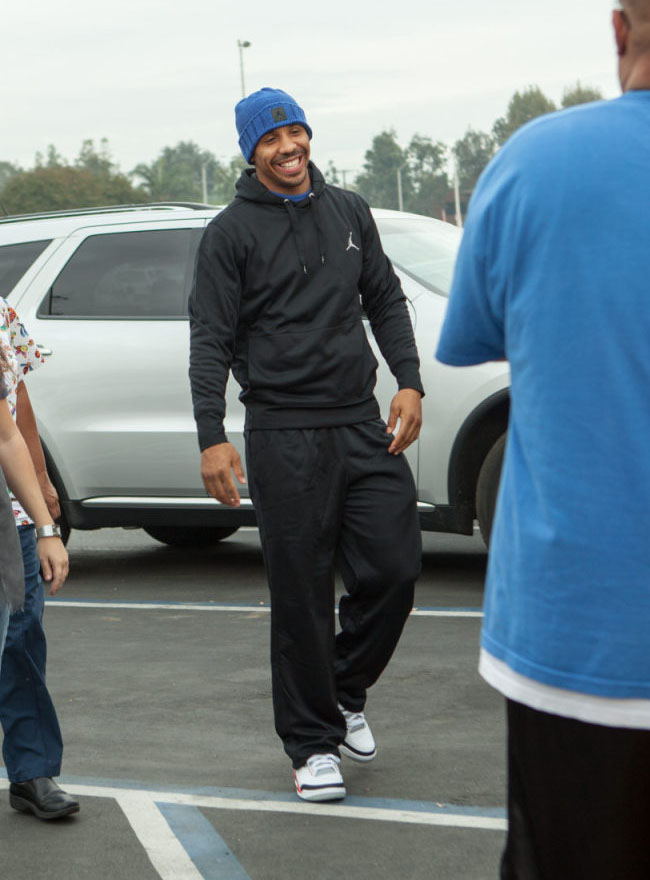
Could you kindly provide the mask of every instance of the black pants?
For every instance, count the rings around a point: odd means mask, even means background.
[[[650,876],[650,731],[607,727],[573,720],[538,711],[508,700],[508,790],[509,832],[501,870],[501,880],[648,880]]]
[[[336,702],[355,712],[364,709],[367,688],[376,681],[392,655],[413,603],[414,582],[421,568],[421,542],[413,477],[404,456],[388,455],[389,438],[381,419],[345,427],[292,430],[254,430],[246,433],[246,449],[249,484],[257,515],[272,601],[271,640],[272,685],[276,729],[295,768],[301,766],[312,753],[337,753],[346,728]],[[339,617],[341,631],[335,638],[334,577],[337,564],[348,594],[340,600]]]

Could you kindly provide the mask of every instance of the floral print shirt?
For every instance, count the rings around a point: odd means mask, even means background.
[[[16,407],[18,383],[23,380],[24,375],[41,366],[43,359],[34,341],[18,317],[14,309],[8,304],[6,300],[0,297],[0,344],[7,360],[9,368],[3,371],[4,388],[7,392],[7,400],[13,417],[16,418]],[[31,525],[31,520],[16,499],[12,495],[12,504],[16,525]]]

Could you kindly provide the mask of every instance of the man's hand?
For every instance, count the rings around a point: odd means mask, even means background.
[[[48,472],[44,472],[38,475],[39,485],[49,513],[53,520],[57,521],[61,515],[61,512],[58,494],[47,473]]]
[[[203,482],[208,494],[220,502],[229,506],[236,507],[240,505],[240,497],[232,478],[232,471],[241,485],[246,483],[240,457],[234,447],[230,443],[226,442],[207,447],[201,454],[201,474]]]
[[[63,584],[68,574],[69,567],[68,554],[61,540],[57,536],[37,539],[37,551],[41,565],[43,579],[50,585],[49,593],[53,597]]]
[[[394,433],[399,418],[400,426],[399,431],[390,445],[388,452],[396,455],[401,453],[416,440],[419,434],[422,422],[421,396],[419,391],[412,389],[402,389],[396,394],[391,403],[387,429],[387,433]]]

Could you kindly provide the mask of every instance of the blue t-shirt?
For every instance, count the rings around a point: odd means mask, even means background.
[[[295,195],[279,193],[275,191],[271,190],[271,192],[280,198],[289,200],[296,204],[308,198],[312,191],[311,189],[304,193]]]
[[[489,559],[482,646],[517,672],[542,683],[600,696],[650,698],[650,243],[650,91],[634,91],[615,100],[585,105],[535,120],[513,136],[483,173],[471,202],[437,357],[451,365],[467,365],[506,357],[510,362],[512,377],[510,426]]]

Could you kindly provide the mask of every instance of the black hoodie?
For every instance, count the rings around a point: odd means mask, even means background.
[[[382,250],[378,233],[366,202],[357,194],[325,184],[321,172],[310,162],[312,194],[297,204],[272,193],[256,178],[253,168],[245,170],[238,181],[235,199],[208,224],[200,244],[189,307],[191,338],[190,379],[201,450],[224,441],[225,389],[230,367],[242,390],[240,398],[246,408],[246,428],[302,428],[346,425],[377,418],[380,410],[373,394],[377,363],[366,337],[362,319],[364,310],[381,351],[400,387],[422,391],[418,356],[404,294],[389,261]]]

